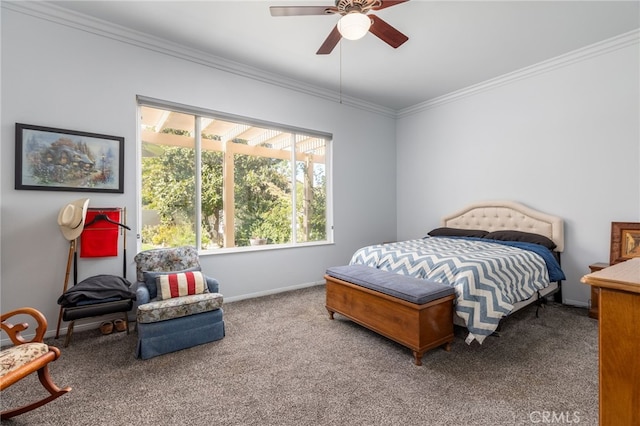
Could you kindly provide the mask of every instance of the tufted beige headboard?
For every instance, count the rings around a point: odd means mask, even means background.
[[[562,252],[564,247],[564,234],[562,218],[537,211],[533,209],[513,201],[487,201],[474,203],[457,212],[442,218],[442,226],[463,229],[478,229],[490,231],[503,230],[516,230],[538,234],[548,237],[557,244],[556,251]]]

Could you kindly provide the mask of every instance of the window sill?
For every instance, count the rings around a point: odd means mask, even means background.
[[[222,248],[210,250],[201,250],[199,253],[200,256],[216,255],[220,255],[234,253],[252,253],[262,251],[267,251],[289,249],[299,249],[309,247],[313,247],[329,245],[333,245],[333,242],[325,240],[326,241],[292,244],[271,244],[251,246],[247,246],[228,248]]]

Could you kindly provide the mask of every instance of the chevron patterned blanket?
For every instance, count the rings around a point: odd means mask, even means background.
[[[435,280],[454,287],[456,294],[455,312],[464,320],[469,332],[466,342],[471,343],[474,339],[481,343],[489,335],[495,331],[501,318],[508,314],[513,308],[514,303],[527,299],[550,284],[549,274],[545,261],[539,254],[525,249],[497,243],[464,238],[426,237],[427,238],[364,247],[355,252],[349,264],[362,264],[383,270],[414,277]]]

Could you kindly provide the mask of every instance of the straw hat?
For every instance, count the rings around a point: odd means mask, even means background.
[[[64,237],[70,241],[74,240],[79,237],[83,230],[85,221],[86,214],[89,202],[89,198],[83,198],[85,199],[80,199],[68,204],[61,209],[58,216],[58,224]]]

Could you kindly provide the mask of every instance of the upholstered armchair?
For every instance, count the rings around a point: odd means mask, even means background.
[[[1,315],[1,328],[9,337],[14,345],[0,350],[0,390],[4,390],[10,386],[37,371],[39,381],[48,393],[46,397],[19,407],[5,410],[0,413],[0,419],[7,419],[42,406],[65,394],[70,391],[70,387],[60,388],[53,383],[49,371],[49,364],[59,358],[61,352],[58,348],[45,344],[43,340],[47,327],[47,321],[44,315],[34,308],[24,307],[5,313]],[[29,327],[28,323],[15,321],[20,315],[29,316],[37,323],[34,337],[29,340],[20,334]]]
[[[137,357],[145,359],[222,339],[225,334],[222,305],[223,297],[219,292],[219,284],[217,280],[206,276],[201,272],[198,254],[195,247],[186,246],[182,247],[154,249],[141,252],[134,257],[137,275],[137,330],[138,334]]]

